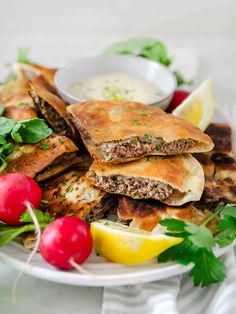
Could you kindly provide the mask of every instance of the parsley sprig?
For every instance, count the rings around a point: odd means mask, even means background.
[[[0,106],[0,174],[7,166],[7,161],[6,157],[13,151],[15,143],[34,144],[44,139],[50,135],[52,131],[43,120],[38,118],[30,119],[22,121],[17,121],[13,119],[6,118],[1,116],[4,112],[4,108]]]
[[[158,256],[158,262],[165,262],[169,260],[173,260],[181,264],[186,265],[193,263],[193,267],[190,273],[190,275],[193,279],[195,286],[204,286],[223,281],[225,277],[225,265],[213,254],[213,249],[217,244],[221,247],[231,244],[236,238],[236,206],[222,206],[205,221],[205,222],[198,226],[193,223],[171,218],[160,221],[160,224],[167,229],[166,235],[177,237],[182,237],[183,241],[179,244],[170,248]],[[222,217],[216,227],[219,232],[217,236],[214,238],[211,232],[206,226],[207,224],[221,214]]]

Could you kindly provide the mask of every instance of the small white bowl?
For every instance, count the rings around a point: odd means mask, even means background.
[[[57,71],[55,77],[55,83],[58,93],[64,100],[70,104],[82,102],[84,101],[84,99],[80,99],[72,95],[69,88],[73,83],[82,79],[95,75],[119,72],[120,73],[126,73],[146,80],[157,84],[164,93],[163,99],[162,99],[155,103],[150,103],[150,105],[155,105],[165,110],[172,98],[177,85],[175,77],[166,67],[159,63],[145,59],[146,58],[123,55],[101,55],[97,56],[82,58],[68,64]]]

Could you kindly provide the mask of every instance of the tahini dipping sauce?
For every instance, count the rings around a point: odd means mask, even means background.
[[[155,103],[164,98],[164,94],[162,91],[156,84],[132,75],[124,73],[106,73],[108,74],[103,74],[91,76],[80,80],[71,84],[70,88],[70,92],[76,97],[80,99],[85,101],[90,100],[131,100],[149,104]]]

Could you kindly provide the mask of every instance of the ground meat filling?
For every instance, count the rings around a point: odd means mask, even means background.
[[[32,98],[36,107],[40,114],[42,116],[45,118],[52,128],[54,132],[71,137],[72,135],[71,131],[68,126],[64,119],[57,113],[55,109],[46,102],[40,97],[32,90],[30,90],[30,95]]]
[[[118,194],[127,195],[135,199],[150,199],[163,200],[169,197],[175,190],[169,185],[162,182],[153,180],[136,178],[132,177],[125,177],[120,175],[114,176],[100,176],[95,175],[96,185],[97,186],[105,191]]]
[[[169,155],[176,154],[180,154],[190,149],[194,146],[196,142],[191,139],[182,139],[169,142],[165,142],[162,138],[156,138],[151,135],[146,135],[143,137],[134,137],[123,140],[108,143],[100,144],[99,147],[103,155],[105,161],[118,161],[124,158],[128,159],[129,158],[135,157],[157,152],[163,153]]]

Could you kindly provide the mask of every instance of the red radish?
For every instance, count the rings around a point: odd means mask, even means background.
[[[20,173],[10,173],[0,177],[0,221],[1,221],[10,225],[20,225],[19,219],[25,210],[27,209],[26,202],[30,204],[35,208],[39,207],[42,197],[42,192],[39,186],[32,178]]]
[[[174,109],[182,103],[184,99],[186,99],[190,94],[190,92],[183,90],[176,90],[174,93],[172,100],[168,107],[166,111],[167,113],[171,113]]]
[[[92,250],[93,242],[89,227],[84,221],[74,216],[75,217],[62,217],[57,219],[48,225],[42,234],[40,244],[40,252],[46,261],[56,267],[63,270],[68,270],[76,267],[76,263],[81,264],[88,258]]]

